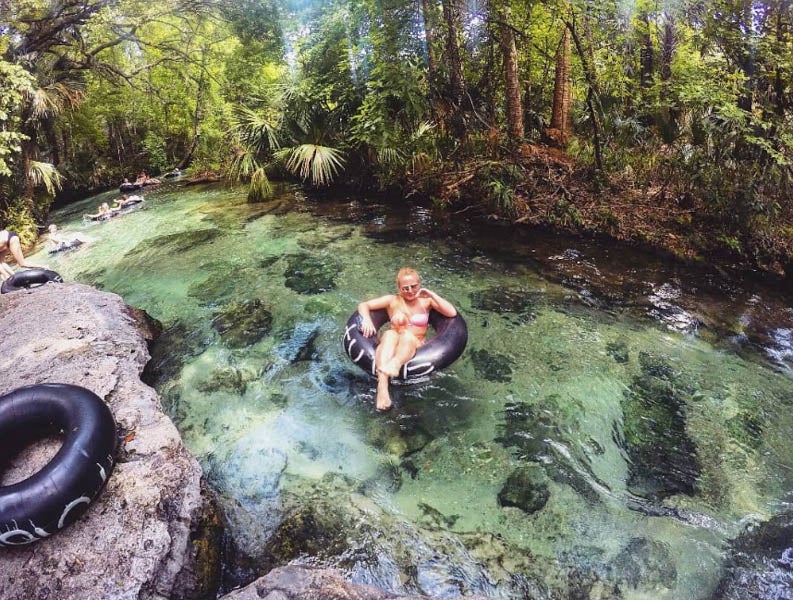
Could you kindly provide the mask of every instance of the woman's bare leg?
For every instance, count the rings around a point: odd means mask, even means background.
[[[375,352],[375,363],[378,379],[376,399],[376,408],[381,411],[389,409],[392,405],[389,390],[389,374],[383,368],[393,356],[399,340],[398,334],[392,330],[388,330],[383,333]]]
[[[378,377],[376,400],[376,406],[377,410],[382,411],[388,410],[392,406],[392,402],[389,391],[389,375],[382,371],[378,371],[377,375]]]
[[[409,361],[415,354],[418,346],[418,341],[416,337],[409,333],[402,333],[399,337],[396,347],[390,360],[383,363],[382,370],[393,377],[398,376],[399,372],[403,365]]]

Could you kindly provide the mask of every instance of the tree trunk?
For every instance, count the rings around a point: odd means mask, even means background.
[[[458,0],[443,0],[443,14],[447,30],[446,43],[446,54],[447,66],[449,70],[449,90],[453,101],[458,108],[462,103],[465,87],[462,69],[462,64],[459,46],[459,9],[457,5]]]
[[[570,36],[568,28],[564,27],[561,41],[557,53],[556,62],[554,92],[552,110],[552,114],[550,126],[546,133],[548,137],[561,147],[566,146],[572,133],[572,83],[570,73],[570,57],[571,51]]]
[[[601,132],[599,116],[599,112],[595,106],[600,104],[598,87],[596,74],[594,70],[594,63],[589,60],[589,57],[593,55],[591,45],[589,47],[589,52],[585,49],[579,37],[573,19],[565,22],[574,41],[579,58],[581,61],[583,69],[588,85],[588,90],[586,104],[591,119],[593,131],[593,141],[595,164],[598,171],[603,171],[603,163],[601,141]]]
[[[430,84],[434,83],[437,79],[437,67],[435,62],[434,49],[434,39],[432,27],[431,12],[431,4],[430,0],[421,0],[421,10],[423,19],[425,38],[427,58],[428,73]]]
[[[197,82],[196,101],[193,119],[193,136],[190,144],[184,156],[174,168],[183,169],[189,165],[200,140],[200,127],[203,120],[204,111],[203,107],[206,82],[205,70],[207,61],[208,48],[205,45],[202,50],[202,60],[199,72],[199,77]]]
[[[500,15],[500,23],[501,43],[504,59],[505,77],[506,114],[508,135],[511,140],[522,140],[524,130],[520,83],[518,69],[518,62],[517,51],[513,31],[510,25],[511,15],[511,10],[507,6]]]
[[[672,75],[672,69],[671,67],[676,44],[675,27],[674,17],[670,15],[665,15],[664,24],[664,30],[661,51],[661,59],[660,74],[661,80],[665,82],[670,80]]]
[[[449,131],[459,140],[465,140],[467,136],[466,124],[461,108],[465,92],[465,84],[463,76],[459,44],[459,9],[457,4],[458,0],[443,0],[443,12],[445,24],[447,28],[445,50],[446,66],[448,70],[449,80],[447,96],[451,105],[445,120]]]
[[[643,45],[640,51],[641,72],[640,73],[640,84],[643,90],[652,86],[653,82],[654,68],[654,51],[652,41],[652,37],[649,32],[644,34],[643,39]],[[648,20],[648,29],[649,27],[649,18]]]

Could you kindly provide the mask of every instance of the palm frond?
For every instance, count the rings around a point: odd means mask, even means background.
[[[411,135],[411,139],[415,141],[421,138],[435,128],[435,126],[433,123],[426,121],[422,121]]]
[[[341,151],[335,148],[310,144],[302,144],[291,149],[281,156],[288,156],[285,167],[288,171],[304,180],[310,177],[312,185],[319,186],[330,184],[337,174],[343,170],[344,164],[344,159]]]
[[[263,167],[260,167],[255,170],[251,177],[250,185],[247,197],[249,202],[258,202],[266,200],[272,197],[273,193],[273,188],[269,179]]]
[[[62,185],[62,176],[52,164],[38,161],[30,161],[28,167],[28,177],[35,186],[43,185],[46,189],[49,195],[54,196],[56,190],[60,189]]]
[[[238,110],[236,117],[236,122],[232,129],[239,135],[242,142],[251,147],[257,150],[275,149],[280,148],[280,142],[278,136],[278,130],[281,124],[274,121],[273,118],[259,111],[243,107]]]
[[[254,174],[261,166],[257,160],[255,154],[246,149],[242,149],[233,158],[228,174],[232,180],[242,181],[251,178]]]
[[[405,153],[397,148],[389,147],[384,147],[382,148],[377,148],[377,156],[380,163],[385,166],[395,166],[400,164],[404,161]]]

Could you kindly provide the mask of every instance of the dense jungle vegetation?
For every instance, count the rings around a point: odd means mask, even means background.
[[[612,236],[665,248],[685,257],[728,255],[778,272],[793,271],[793,208],[790,191],[793,148],[793,44],[791,0],[625,0],[329,0],[0,0],[0,221],[33,241],[57,193],[65,199],[116,186],[142,169],[155,176],[179,166],[193,178],[222,177],[248,184],[250,201],[266,198],[275,179],[297,178],[314,187],[388,191],[394,199],[423,196],[458,212]]]

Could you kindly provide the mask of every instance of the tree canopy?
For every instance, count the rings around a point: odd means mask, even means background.
[[[44,215],[58,185],[73,194],[109,187],[142,169],[156,174],[178,166],[247,182],[252,201],[267,197],[272,177],[294,177],[314,186],[348,185],[429,195],[441,203],[464,202],[468,194],[506,214],[528,210],[527,162],[541,148],[549,148],[584,172],[596,192],[618,184],[646,189],[658,201],[700,207],[698,216],[713,222],[726,247],[740,248],[746,240],[793,220],[789,193],[793,152],[793,49],[791,0],[670,0],[666,2],[463,0],[166,0],[157,4],[132,0],[5,0],[0,8],[0,210],[32,228]],[[575,199],[562,195],[554,209],[568,222],[576,219]]]

